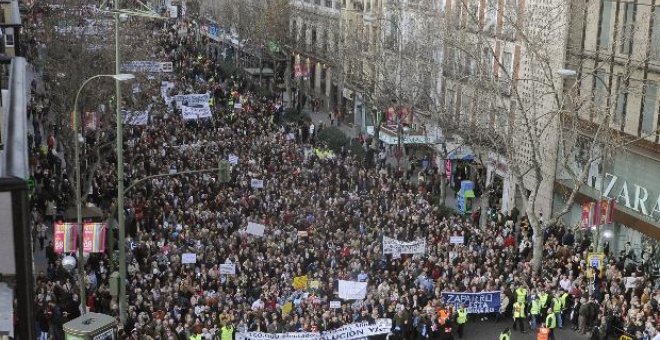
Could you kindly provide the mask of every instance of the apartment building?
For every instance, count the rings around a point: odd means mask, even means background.
[[[609,244],[612,251],[623,250],[628,242],[633,249],[645,250],[660,238],[660,135],[658,135],[660,108],[660,2],[652,0],[600,0],[582,4],[572,4],[570,24],[575,28],[569,36],[567,47],[567,68],[576,71],[576,77],[567,86],[574,88],[571,95],[592,98],[589,110],[581,110],[579,118],[585,127],[584,135],[589,138],[598,124],[602,124],[605,116],[613,137],[626,146],[602,151],[603,155],[589,170],[588,187],[581,190],[570,213],[565,219],[568,224],[580,224],[583,206],[601,199],[611,199],[616,203],[612,223],[600,227],[601,242]],[[557,189],[563,189],[571,183],[563,176],[557,180]],[[576,164],[581,160],[576,156]]]
[[[0,53],[10,57],[18,56],[21,55],[20,40],[20,30],[22,26],[22,22],[19,9],[19,2],[16,0],[0,0],[0,28],[1,32]]]
[[[551,215],[552,207],[557,143],[552,129],[557,123],[549,112],[557,112],[559,104],[556,99],[564,83],[552,70],[563,69],[564,51],[568,17],[567,0],[441,0],[438,9],[444,16],[446,35],[441,54],[443,74],[438,81],[438,100],[440,104],[444,131],[447,136],[454,135],[472,148],[476,160],[471,177],[485,179],[481,186],[492,188],[491,203],[505,213],[515,207],[525,212],[524,198],[533,198],[534,210],[538,217]],[[516,174],[524,174],[521,185],[517,184]],[[530,196],[531,188],[535,197]]]

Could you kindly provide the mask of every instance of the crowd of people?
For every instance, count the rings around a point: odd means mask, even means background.
[[[495,213],[483,229],[471,217],[445,213],[434,198],[436,181],[412,182],[409,174],[382,161],[367,161],[345,149],[320,154],[314,150],[328,150],[307,120],[287,121],[277,96],[256,97],[249,82],[235,74],[225,74],[215,59],[208,58],[192,29],[181,35],[185,20],[155,30],[161,48],[153,58],[174,62],[174,72],[144,83],[141,92],[126,100],[138,110],[150,109],[148,125],[126,125],[124,153],[126,184],[154,174],[213,168],[231,155],[237,157],[226,183],[214,172],[158,178],[133,187],[126,195],[127,233],[127,321],[119,326],[119,339],[226,339],[227,333],[256,331],[270,333],[327,331],[349,324],[391,318],[392,331],[379,337],[394,339],[448,339],[456,336],[471,338],[465,324],[489,319],[500,321],[500,330],[514,324],[516,332],[542,327],[571,328],[600,340],[623,330],[640,339],[650,339],[658,334],[660,291],[630,250],[620,256],[610,255],[604,271],[588,277],[586,255],[593,250],[588,237],[578,237],[572,229],[560,226],[545,229],[543,271],[535,272],[531,265],[532,231],[524,215]],[[92,253],[85,264],[86,297],[77,296],[80,275],[66,271],[51,244],[44,247],[48,253],[49,270],[38,274],[36,291],[37,323],[43,339],[63,339],[62,324],[80,315],[80,300],[86,301],[86,310],[119,316],[119,305],[109,286],[112,256]],[[70,205],[67,174],[58,166],[56,130],[47,131],[53,142],[34,135],[31,161],[38,187],[34,200],[33,224],[41,231],[48,223],[49,208]],[[116,160],[111,156],[99,164],[88,200],[112,216],[117,192]],[[177,94],[210,93],[213,118],[184,121],[175,103],[163,100],[159,80],[171,81],[175,86],[166,90],[168,99]],[[490,314],[466,314],[464,306],[447,304],[441,292],[500,292],[501,309]],[[329,308],[330,301],[338,300],[338,280],[368,282],[367,296],[362,300],[344,300],[338,308]],[[404,241],[426,240],[425,254],[382,254],[382,236]],[[31,110],[35,121],[58,113],[49,111],[47,91],[33,99]],[[248,221],[266,226],[263,237],[245,232]],[[219,265],[230,262],[236,266],[236,275],[220,274]],[[305,274],[311,283],[300,289],[293,288],[292,280]],[[444,175],[432,164],[426,164],[428,178]],[[195,263],[182,264],[183,254],[196,253]],[[450,244],[451,236],[463,236],[462,244]],[[263,180],[263,189],[253,186],[251,179]],[[230,104],[241,101],[240,111]]]

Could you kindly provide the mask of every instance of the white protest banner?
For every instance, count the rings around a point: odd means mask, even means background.
[[[637,284],[637,282],[642,282],[640,277],[624,277],[625,288],[626,290],[631,289],[635,289]]]
[[[197,94],[175,95],[174,97],[177,107],[180,108],[183,106],[198,107],[208,107],[209,105],[210,96],[207,92],[203,94]]]
[[[344,340],[365,339],[371,336],[382,335],[390,333],[392,326],[392,319],[377,319],[375,323],[371,324],[364,322],[348,324],[336,329],[323,332],[300,332],[278,333],[248,332],[236,332],[236,340],[262,340],[266,339],[277,340],[333,340],[340,339]]]
[[[450,236],[450,244],[464,244],[464,236]]]
[[[123,123],[127,125],[142,126],[148,125],[149,115],[148,111],[131,111],[123,110]]]
[[[237,165],[239,161],[239,157],[238,156],[234,154],[230,154],[228,157],[228,162],[233,165]]]
[[[383,254],[424,254],[426,251],[426,240],[418,240],[410,242],[403,242],[389,237],[383,236]]]
[[[196,253],[183,253],[181,257],[181,260],[182,264],[195,264],[196,262]]]
[[[239,110],[243,109],[242,108],[242,103],[238,102],[234,104],[234,109]]]
[[[341,302],[339,301],[330,301],[330,303],[329,307],[332,309],[337,309],[341,308]]]
[[[220,264],[219,268],[221,276],[222,275],[236,275],[236,268],[235,264],[231,263],[223,263],[225,264]]]
[[[347,281],[343,280],[339,280],[338,289],[339,287],[339,298],[347,300],[361,300],[365,298],[367,293],[367,282]]]
[[[251,222],[248,222],[248,224],[246,230],[247,233],[250,234],[257,236],[263,236],[265,231],[265,225],[260,224]]]
[[[194,107],[182,106],[182,115],[184,120],[194,120],[208,118],[212,117],[211,111],[209,107]]]
[[[173,72],[173,62],[145,61],[129,61],[121,64],[121,72],[134,73],[144,72],[147,73],[154,73]]]
[[[259,179],[253,179],[255,178],[251,179],[251,187],[256,189],[260,189],[264,187],[264,185],[263,180]]]

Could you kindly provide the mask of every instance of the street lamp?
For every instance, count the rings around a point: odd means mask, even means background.
[[[82,312],[84,315],[86,311],[85,304],[86,300],[85,291],[85,279],[83,255],[83,237],[82,214],[82,203],[80,183],[80,168],[79,151],[80,147],[79,128],[79,122],[80,116],[78,110],[78,101],[81,93],[85,86],[91,81],[95,79],[105,77],[114,78],[117,82],[129,80],[136,77],[132,74],[115,74],[113,75],[96,75],[85,80],[78,90],[74,101],[73,124],[74,138],[75,188],[76,192],[75,196],[76,206],[77,229],[79,233],[78,240],[78,266],[81,277],[80,290],[81,295],[80,298]]]

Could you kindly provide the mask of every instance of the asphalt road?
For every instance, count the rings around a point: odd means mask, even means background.
[[[475,321],[469,320],[464,330],[464,334],[463,339],[470,340],[498,340],[500,332],[502,332],[507,327],[511,328],[512,324],[512,321],[500,321],[498,324],[493,321]],[[569,329],[559,329],[555,331],[555,340],[588,340],[590,335],[582,335]],[[537,340],[536,333],[530,332],[524,334],[519,331],[512,331],[511,340]],[[454,339],[459,339],[456,335]]]

